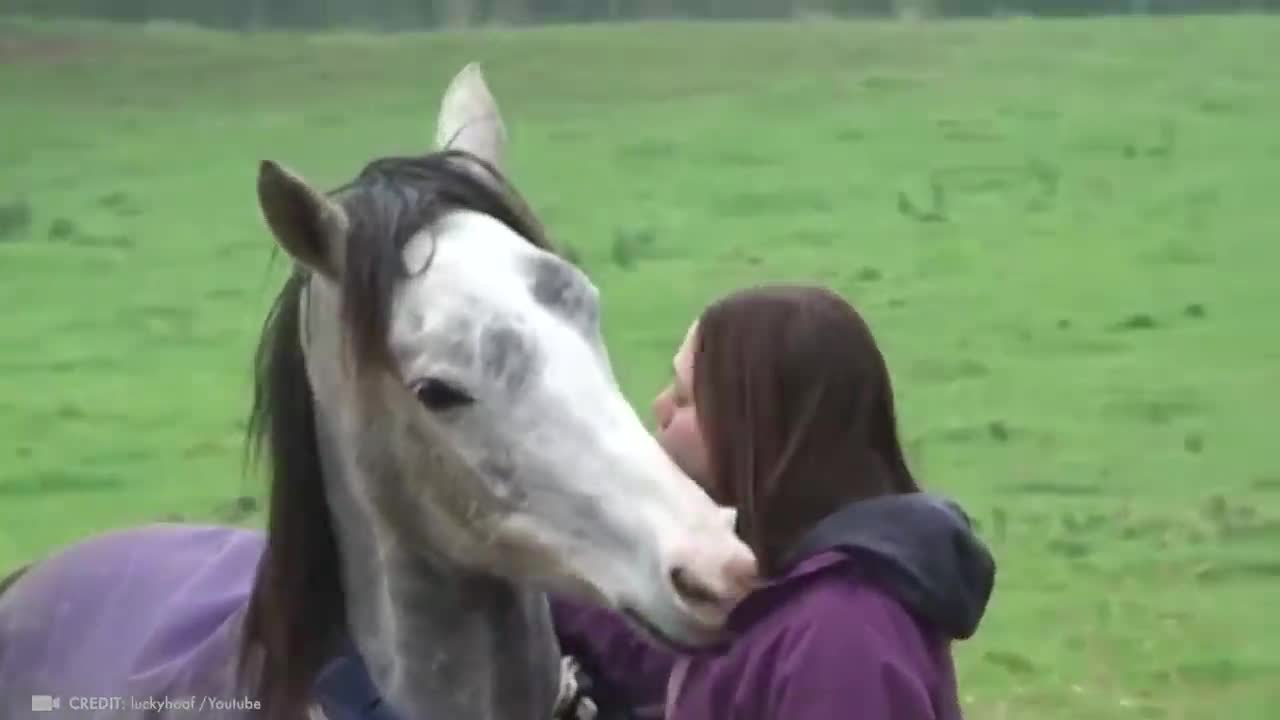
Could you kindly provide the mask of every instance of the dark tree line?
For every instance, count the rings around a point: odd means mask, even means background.
[[[500,23],[509,25],[651,19],[760,19],[826,15],[838,17],[891,17],[905,12],[946,17],[966,17],[1018,13],[1046,16],[1071,16],[1107,14],[1272,11],[1280,9],[1280,0],[0,0],[0,14],[103,19],[123,21],[176,20],[225,29],[318,29],[352,27],[387,30],[472,26]]]

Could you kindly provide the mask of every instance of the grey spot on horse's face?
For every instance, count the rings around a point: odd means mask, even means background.
[[[476,363],[476,351],[473,343],[467,337],[454,337],[442,342],[438,350],[440,356],[450,364],[459,367],[470,367]]]
[[[464,369],[475,365],[477,358],[475,343],[476,323],[467,317],[452,317],[442,320],[433,318],[421,308],[410,304],[397,307],[402,316],[394,318],[395,326],[390,342],[391,351],[396,364],[400,367],[405,381],[409,383],[419,378],[412,368],[427,361],[434,366],[440,365],[453,369]]]
[[[499,381],[512,393],[519,391],[529,380],[538,365],[537,348],[517,327],[505,322],[495,321],[484,328],[479,339],[481,367],[486,376]]]
[[[572,322],[588,332],[594,329],[598,319],[598,294],[595,288],[581,271],[559,257],[540,255],[531,259],[528,265],[530,280],[530,290],[536,302]]]

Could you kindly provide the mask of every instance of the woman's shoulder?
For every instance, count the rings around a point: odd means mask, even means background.
[[[840,655],[867,662],[887,662],[914,667],[921,672],[931,670],[938,660],[938,653],[949,651],[949,642],[919,619],[894,593],[879,583],[846,555],[834,551],[817,556],[786,578],[762,588],[746,600],[735,612],[732,623],[747,641],[744,647],[756,645],[800,657],[809,654],[825,656]]]
[[[856,566],[839,557],[821,559],[805,572],[757,590],[735,610],[736,639],[726,655],[694,662],[677,701],[678,717],[702,717],[713,708],[732,708],[731,717],[752,718],[788,717],[794,720],[855,716],[871,718],[933,718],[932,709],[947,691],[947,662],[930,648],[929,632],[890,594],[862,575]],[[948,652],[944,643],[936,646],[942,653]]]

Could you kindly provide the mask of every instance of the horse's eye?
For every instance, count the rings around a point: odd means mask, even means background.
[[[416,383],[411,387],[416,396],[426,409],[436,412],[440,412],[469,405],[475,402],[475,398],[456,384],[437,378],[427,378]]]

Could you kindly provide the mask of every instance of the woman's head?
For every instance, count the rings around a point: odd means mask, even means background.
[[[899,444],[891,385],[886,364],[866,323],[844,299],[827,289],[808,286],[763,286],[737,291],[712,304],[692,326],[674,360],[675,378],[654,402],[661,442],[674,459],[720,502],[738,508],[738,530],[760,559],[763,569],[772,572],[792,544],[818,521],[849,502],[876,496],[918,490]]]

